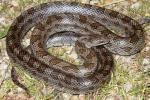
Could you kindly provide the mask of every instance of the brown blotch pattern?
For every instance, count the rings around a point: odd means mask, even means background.
[[[123,22],[126,23],[130,23],[131,20],[132,19],[127,16],[124,16],[122,19]]]
[[[88,68],[88,70],[89,70],[94,67],[95,64],[93,63],[89,63],[87,62],[82,65],[86,68]]]
[[[86,50],[82,48],[83,49],[79,49],[79,52],[82,53],[86,52]]]
[[[78,71],[77,72],[78,68],[77,67],[73,65],[74,66],[63,66],[62,69],[64,69],[66,71],[70,71],[70,67],[76,74]]]
[[[91,58],[96,56],[94,50],[90,49],[90,53],[86,56],[86,59],[91,59]]]
[[[62,20],[63,18],[62,17],[57,15],[53,15],[53,17],[57,20]]]
[[[92,29],[97,29],[99,27],[99,23],[97,22],[93,22],[95,23],[91,23],[90,25]]]
[[[39,35],[33,35],[34,38],[31,39],[32,43],[33,43],[41,39],[41,36]]]
[[[118,12],[117,12],[111,11],[113,12],[109,12],[109,15],[114,18],[117,18],[118,14]]]
[[[107,22],[107,19],[105,18],[100,19],[103,21],[101,22]]]
[[[87,17],[82,15],[79,15],[79,21],[83,23],[86,23],[87,21]]]
[[[9,30],[16,32],[18,29],[18,25],[16,23],[15,25],[10,27]],[[12,36],[14,35],[13,33]]]
[[[24,16],[20,15],[17,19],[17,22],[20,23],[24,21]]]
[[[48,53],[40,49],[41,50],[36,51],[37,55],[43,57],[48,55]]]
[[[134,43],[138,41],[139,39],[139,38],[135,33],[134,36],[133,35],[130,41],[130,43]]]
[[[140,26],[142,25],[133,25],[133,28],[136,30],[142,30],[144,29]]]
[[[29,9],[28,8],[27,13],[32,15],[33,14],[34,14],[36,10],[32,7],[32,8]]]
[[[50,25],[52,22],[52,16],[48,16],[48,19],[47,17],[46,23]]]
[[[42,23],[38,23],[36,26],[37,29],[41,31],[44,31],[45,29],[44,25]]]
[[[30,56],[29,63],[31,65],[33,65],[36,60],[37,59],[35,59],[31,57]]]
[[[63,61],[56,59],[58,58],[54,59],[56,58],[53,59],[49,62],[53,65],[55,65],[61,63]]]
[[[128,52],[132,50],[132,48],[130,47],[125,47],[122,49],[126,52]]]

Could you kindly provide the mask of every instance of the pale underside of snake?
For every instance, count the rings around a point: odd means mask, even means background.
[[[96,90],[100,86],[104,84],[110,78],[111,72],[113,68],[113,60],[112,56],[110,52],[121,55],[131,55],[137,53],[141,51],[145,44],[144,36],[144,32],[140,24],[131,18],[117,12],[103,8],[86,4],[82,4],[73,2],[72,3],[66,2],[55,2],[51,3],[45,3],[35,7],[33,7],[21,13],[12,24],[9,30],[6,38],[6,42],[7,50],[9,57],[23,69],[32,75],[36,78],[41,80],[52,85],[57,89],[63,91],[75,94],[83,93],[87,93]],[[76,50],[77,48],[77,53],[85,59],[85,68],[81,69],[77,69],[74,65],[59,59],[58,58],[47,53],[45,47],[45,43],[49,35],[52,35],[62,31],[74,31],[69,34],[75,34],[75,36],[80,35],[75,44]],[[31,43],[34,55],[30,53],[24,49],[21,43],[22,40],[29,30],[35,26],[35,31],[32,36]],[[110,30],[112,26],[118,29],[125,34],[123,36],[117,35]],[[63,67],[66,66],[67,70],[68,71]],[[104,46],[98,46],[102,44]],[[88,62],[90,66],[88,66],[87,62]],[[85,72],[81,70],[86,70]]]

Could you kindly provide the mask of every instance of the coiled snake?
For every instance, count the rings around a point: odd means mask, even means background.
[[[10,58],[16,63],[20,65],[19,67],[26,71],[32,75],[36,78],[48,83],[52,85],[57,89],[63,91],[75,94],[83,93],[87,93],[95,90],[102,85],[107,82],[110,77],[112,71],[114,66],[113,61],[112,53],[122,55],[131,55],[140,52],[144,45],[144,32],[140,24],[134,20],[129,17],[115,11],[110,10],[103,8],[87,4],[83,4],[72,2],[54,2],[52,3],[45,3],[29,9],[25,11],[19,16],[16,18],[10,27],[6,40],[7,52]],[[86,68],[77,69],[76,66],[58,58],[47,53],[45,46],[47,40],[49,36],[53,35],[60,32],[65,35],[68,31],[67,37],[76,37],[75,47],[77,52],[85,61],[83,65]],[[29,52],[25,50],[21,44],[22,40],[29,30],[35,26],[33,33],[31,37],[31,46],[34,54],[30,54]],[[113,32],[113,28],[115,28],[125,35],[118,35]]]

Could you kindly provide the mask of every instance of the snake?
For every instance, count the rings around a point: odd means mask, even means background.
[[[111,72],[113,71],[114,67],[114,63],[112,54],[116,54],[124,56],[127,56],[135,54],[139,52],[144,48],[145,44],[145,38],[143,29],[141,25],[135,20],[127,16],[116,11],[93,5],[74,2],[57,1],[55,2],[51,2],[45,3],[32,7],[27,10],[23,12],[14,20],[9,29],[6,38],[6,48],[8,55],[13,62],[19,65],[18,67],[27,72],[33,76],[37,79],[41,80],[51,85],[58,90],[74,94],[87,93],[95,91],[105,83],[107,83],[111,76]],[[75,43],[75,47],[80,56],[87,60],[87,61],[84,62],[91,63],[91,66],[89,66],[85,63],[88,67],[83,68],[85,71],[80,71],[81,69],[76,69],[73,65],[50,54],[48,54],[45,48],[45,43],[49,36],[59,33],[64,34],[63,39],[65,36],[65,32],[70,33],[67,37],[77,38]],[[23,46],[21,42],[24,37],[32,28],[35,28],[33,34],[31,38],[31,44],[34,54],[29,53]],[[120,32],[122,35],[114,33],[116,30]],[[65,65],[69,66],[66,71],[64,67]],[[94,56],[94,60],[88,60],[93,58]],[[60,37],[60,34],[57,36],[55,37]]]

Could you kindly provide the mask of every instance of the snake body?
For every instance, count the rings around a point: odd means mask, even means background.
[[[139,23],[129,17],[114,11],[99,7],[87,4],[83,4],[72,2],[73,3],[65,2],[55,2],[51,3],[45,3],[31,8],[25,11],[19,16],[17,17],[10,27],[6,40],[7,52],[9,56],[15,63],[19,64],[22,69],[26,71],[32,75],[36,78],[44,81],[52,85],[59,90],[64,91],[75,94],[83,93],[87,93],[96,90],[100,86],[107,82],[110,78],[111,72],[114,66],[113,61],[112,53],[122,55],[131,55],[140,52],[143,48],[145,44],[144,39],[144,33],[143,29]],[[89,61],[90,63],[94,64],[92,69],[90,65],[89,73],[92,71],[92,74],[86,76],[78,74],[72,65],[47,53],[44,46],[45,41],[43,40],[46,32],[46,33],[50,32],[50,35],[61,31],[75,31],[70,34],[75,34],[79,33],[79,37],[76,43],[76,49],[79,45],[79,52],[86,50],[90,51],[90,53],[84,53],[85,58],[91,58],[90,54],[94,55],[96,62]],[[42,58],[36,57],[36,51],[34,51],[35,54],[33,55],[26,51],[21,44],[22,40],[29,30],[35,26],[35,31],[33,35],[31,40],[33,45],[34,50],[39,50],[37,54]],[[109,30],[113,27],[112,26],[120,30],[125,34],[123,36],[118,35]],[[72,71],[70,70],[66,71],[62,68],[63,64],[69,64],[68,68],[74,70]],[[48,62],[46,60],[47,55],[48,57],[49,55]],[[40,32],[44,34],[39,35]],[[85,44],[85,48],[83,45],[81,44]]]

